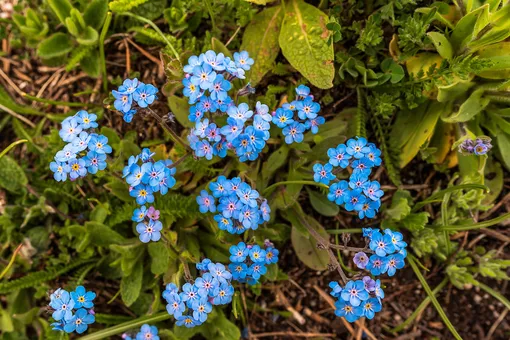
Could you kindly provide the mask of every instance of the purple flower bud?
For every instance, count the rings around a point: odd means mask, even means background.
[[[353,259],[353,260],[357,267],[361,269],[365,269],[365,268],[368,263],[369,259],[367,255],[363,252],[360,252],[356,253]]]
[[[371,292],[375,291],[376,286],[376,282],[372,278],[368,276],[364,276],[363,279],[362,279],[366,290],[369,292]]]
[[[475,145],[473,140],[469,139],[465,139],[461,144],[460,143],[459,150],[461,153],[472,154],[474,150]]]
[[[147,215],[150,219],[154,220],[158,220],[160,216],[160,211],[155,209],[153,206],[150,206],[148,210]]]
[[[265,239],[264,242],[265,247],[274,247],[274,245],[269,239]]]

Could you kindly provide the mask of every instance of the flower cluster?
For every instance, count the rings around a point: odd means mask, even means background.
[[[153,154],[148,148],[144,148],[140,154],[136,156],[130,156],[128,163],[123,170],[123,176],[130,187],[130,196],[136,199],[136,203],[141,206],[133,212],[132,220],[139,223],[136,228],[139,235],[140,240],[145,243],[151,241],[158,241],[161,236],[160,232],[162,228],[162,224],[159,220],[159,211],[151,206],[148,210],[145,204],[154,202],[154,193],[158,192],[164,195],[175,185],[176,181],[174,177],[176,170],[173,166],[173,162],[168,159],[164,161],[153,161]]]
[[[160,340],[160,338],[158,335],[158,329],[156,326],[152,326],[147,324],[143,324],[141,327],[139,332],[134,337],[134,338],[129,335],[125,333],[122,335],[122,339],[127,340]]]
[[[233,234],[240,234],[249,229],[256,230],[260,224],[269,221],[271,211],[266,199],[261,198],[258,191],[254,189],[248,184],[244,182],[238,177],[228,179],[224,176],[219,176],[215,182],[211,182],[209,186],[212,196],[207,190],[202,190],[200,194],[196,199],[200,212],[204,214],[209,212],[213,213],[218,212],[214,217],[220,230],[225,230]]]
[[[212,263],[209,259],[205,259],[196,265],[201,274],[193,283],[185,283],[180,289],[173,283],[168,284],[162,294],[167,303],[166,307],[168,314],[175,316],[177,326],[185,326],[189,328],[200,325],[206,321],[213,305],[224,305],[231,302],[234,294],[234,288],[231,283],[232,275],[222,263]]]
[[[378,181],[369,181],[369,177],[372,167],[380,165],[382,161],[380,157],[381,151],[372,143],[367,143],[366,139],[362,137],[349,139],[346,144],[340,144],[335,148],[331,148],[326,152],[330,158],[328,163],[324,165],[318,163],[313,166],[315,183],[316,182],[328,185],[332,181],[336,181],[329,186],[329,192],[327,196],[329,200],[339,205],[343,205],[347,211],[356,211],[360,219],[366,218],[374,218],[376,213],[380,207],[381,203],[380,199],[384,194]],[[334,167],[346,168],[349,166],[353,169],[352,173],[348,181],[344,180],[338,181],[334,171]]]
[[[393,231],[389,229],[384,229],[384,234],[377,230],[369,228],[363,228],[363,236],[367,237],[369,242],[369,248],[375,253],[369,257],[363,252],[358,252],[354,257],[354,262],[358,268],[368,270],[373,275],[380,275],[386,273],[390,276],[395,275],[397,269],[403,268],[405,264],[404,260],[407,255],[407,243],[403,239],[403,235],[399,232]]]
[[[54,174],[55,181],[66,181],[68,174],[71,182],[81,177],[85,177],[87,173],[96,174],[99,170],[103,170],[107,167],[106,158],[106,154],[112,153],[112,149],[108,144],[108,138],[103,135],[99,135],[93,132],[98,126],[96,119],[98,117],[83,110],[78,112],[74,116],[70,116],[63,120],[61,129],[59,134],[63,141],[68,143],[63,149],[57,152],[54,158],[54,162],[50,162],[50,169]]]
[[[320,104],[313,101],[314,97],[310,94],[310,90],[306,85],[301,85],[296,88],[297,95],[295,100],[289,103],[284,104],[282,107],[277,109],[272,118],[272,122],[281,129],[287,144],[291,144],[295,142],[299,143],[303,141],[304,133],[308,130],[315,134],[319,131],[319,125],[323,125],[325,121],[324,117],[318,115],[320,108]]]
[[[363,236],[367,238],[368,245],[370,250],[366,251],[374,254],[369,257],[365,252],[361,251],[355,254],[353,261],[358,268],[369,271],[372,276],[382,275],[386,273],[390,276],[394,275],[397,269],[403,268],[405,264],[404,260],[407,255],[406,249],[407,245],[401,233],[386,228],[383,235],[379,230],[370,228],[363,228]],[[345,317],[347,321],[353,322],[363,316],[369,319],[373,318],[376,312],[379,312],[382,308],[382,300],[384,297],[384,292],[381,287],[381,283],[379,279],[375,280],[369,276],[364,276],[362,280],[356,280],[347,282],[344,288],[336,281],[330,282],[331,295],[337,298],[335,314],[340,317]]]
[[[278,258],[279,252],[272,243],[266,240],[264,249],[257,245],[246,245],[243,241],[230,247],[230,259],[231,263],[228,266],[232,274],[232,279],[242,283],[246,282],[251,285],[256,285],[262,275],[266,274],[267,270],[266,265],[278,262]]]
[[[188,61],[188,65],[184,66],[185,77],[182,82],[184,86],[184,93],[190,105],[188,120],[196,124],[188,136],[188,140],[197,157],[204,157],[209,160],[214,156],[224,158],[229,150],[233,150],[242,162],[248,160],[255,160],[265,146],[269,136],[270,121],[272,120],[268,106],[257,102],[254,113],[246,103],[235,104],[229,95],[232,85],[231,81],[237,78],[244,79],[244,73],[250,69],[254,62],[245,51],[234,53],[234,60],[210,50],[199,56],[191,56]],[[214,118],[225,114],[228,116],[225,125],[219,126]],[[238,96],[251,93],[255,90],[248,85],[237,93]]]
[[[127,123],[131,122],[134,115],[137,111],[137,108],[146,108],[154,102],[157,98],[156,94],[159,90],[151,84],[145,84],[141,82],[136,78],[132,79],[125,79],[123,83],[117,90],[113,90],[112,93],[115,99],[114,104],[115,109],[123,113],[123,118]]]
[[[50,295],[50,301],[49,305],[53,310],[52,317],[56,322],[51,324],[53,330],[63,331],[67,333],[77,332],[79,335],[88,329],[88,325],[93,324],[95,321],[94,313],[93,309],[94,305],[93,301],[97,295],[93,292],[89,291],[87,292],[83,286],[78,286],[75,291],[70,293],[67,291],[60,288]]]
[[[491,142],[491,138],[486,136],[481,136],[476,138],[476,140],[470,139],[465,139],[459,146],[459,151],[465,155],[469,155],[473,154],[479,156],[487,154],[491,150],[492,146]]]

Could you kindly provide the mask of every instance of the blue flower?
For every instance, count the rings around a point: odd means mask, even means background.
[[[363,195],[362,190],[363,189],[354,189],[348,191],[345,196],[345,208],[347,211],[351,211],[356,210],[357,205],[359,204],[364,204],[367,198]]]
[[[327,196],[328,200],[334,202],[339,205],[343,204],[348,196],[349,191],[348,186],[348,182],[344,180],[340,181],[341,182],[331,184],[328,195]]]
[[[247,51],[242,51],[240,52],[235,52],[234,55],[234,60],[237,67],[241,68],[246,71],[250,69],[251,65],[255,64],[253,59],[249,57],[249,55]]]
[[[128,164],[129,170],[125,172],[129,175],[126,176],[126,183],[133,187],[139,185],[142,181],[143,175],[144,177],[144,172],[140,166],[135,163],[130,166]]]
[[[235,62],[228,57],[226,57],[224,61],[224,63],[226,67],[227,72],[231,74],[233,76],[240,79],[245,79],[245,71],[244,69],[237,66]]]
[[[91,134],[91,137],[89,141],[88,146],[90,151],[95,151],[100,154],[104,154],[104,153],[108,154],[112,152],[112,148],[108,144],[108,139],[107,137],[103,135]]]
[[[371,238],[372,236],[372,232],[373,234],[374,229],[370,228],[362,228],[363,236],[363,237],[367,237]]]
[[[227,157],[226,156],[228,149],[228,143],[225,141],[221,141],[216,143],[213,145],[213,155],[215,155],[221,158]]]
[[[99,127],[96,121],[97,117],[97,115],[93,114],[89,114],[87,111],[83,110],[76,112],[76,119],[83,129],[95,128]]]
[[[131,94],[119,92],[113,89],[112,93],[115,99],[114,104],[115,109],[117,110],[125,113],[130,111],[131,109],[133,99],[133,95]]]
[[[354,208],[358,213],[359,218],[362,219],[366,217],[369,218],[374,218],[380,207],[381,203],[378,199],[378,201],[365,200],[365,202],[361,203],[357,203]]]
[[[362,307],[358,306],[353,306],[349,303],[345,301],[341,300],[337,300],[335,304],[335,314],[339,317],[343,317],[349,322],[353,322],[357,320],[363,315],[363,311]]]
[[[219,142],[221,139],[220,131],[217,127],[216,124],[212,123],[213,124],[209,124],[205,131],[206,138],[211,142]]]
[[[196,264],[197,271],[198,270],[199,270],[207,272],[208,270],[208,266],[211,262],[211,260],[207,258],[206,258],[202,260],[202,262]]]
[[[265,142],[264,138],[265,136],[264,132],[256,129],[252,126],[248,126],[245,130],[245,134],[249,139],[252,150],[261,150],[265,147]]]
[[[86,176],[87,172],[87,170],[85,166],[85,161],[82,159],[74,159],[69,161],[69,166],[70,170],[69,175],[70,179],[73,180],[77,179],[78,177],[82,177]]]
[[[207,267],[212,276],[218,280],[221,284],[225,284],[227,281],[231,279],[232,275],[225,267],[223,264],[219,263],[209,263]],[[216,292],[215,295],[217,295]]]
[[[95,305],[92,301],[95,299],[96,295],[95,293],[91,291],[87,292],[83,286],[78,286],[75,291],[70,293],[71,296],[75,303],[74,309],[75,308],[76,309],[84,307],[85,308],[91,308]]]
[[[282,132],[285,137],[285,141],[287,144],[291,144],[294,142],[300,143],[303,141],[304,137],[305,126],[302,124],[295,121],[294,122],[288,125],[284,128]]]
[[[204,157],[208,160],[211,160],[213,156],[213,148],[208,141],[199,141],[196,145],[196,150],[195,152],[197,157]]]
[[[381,281],[378,279],[377,278],[375,285],[374,293],[376,297],[377,297],[380,302],[385,296],[383,289],[381,287]]]
[[[273,115],[269,114],[269,107],[265,104],[263,104],[259,101],[257,101],[256,106],[256,114],[261,117],[261,118],[267,122],[271,122],[272,120],[272,116]]]
[[[232,141],[232,144],[236,150],[236,154],[240,156],[252,151],[253,149],[250,138],[251,137],[246,134],[242,134]]]
[[[330,295],[334,297],[339,298],[341,293],[343,289],[341,285],[336,281],[332,281],[329,283],[329,287],[333,290],[330,293]]]
[[[184,326],[188,328],[191,328],[197,326],[199,323],[199,321],[195,320],[192,316],[186,315],[182,315],[176,318],[176,325],[180,326]]]
[[[230,270],[232,274],[232,278],[235,280],[242,280],[246,278],[248,272],[248,268],[246,264],[245,263],[233,262],[228,265],[229,269]]]
[[[399,251],[404,248],[407,247],[407,243],[403,240],[403,235],[399,232],[393,231],[389,229],[385,229],[383,232],[391,237],[391,241],[395,249],[395,251]]]
[[[380,188],[380,183],[377,181],[368,181],[364,184],[363,189],[363,191],[366,196],[372,200],[375,201],[379,200],[384,194],[384,193]]]
[[[298,115],[300,119],[313,119],[317,117],[318,113],[320,110],[320,104],[319,104],[315,102],[309,97],[308,97],[302,101],[297,101],[296,104],[296,108],[298,111]]]
[[[78,156],[76,155],[77,151],[76,149],[72,144],[68,144],[63,148],[64,149],[57,152],[54,158],[56,162],[66,162],[76,158]]]
[[[141,83],[137,78],[132,79],[134,80],[129,79],[125,79],[122,84],[123,85],[119,86],[119,92],[123,93],[132,94],[137,88]]]
[[[203,112],[196,108],[198,107],[195,106],[191,106],[189,110],[188,120],[191,122],[195,122],[200,121],[204,114]]]
[[[230,180],[227,186],[227,190],[229,195],[235,195],[237,190],[240,186],[242,182],[241,178],[239,177],[235,177],[231,179]]]
[[[375,298],[371,298],[364,302],[363,302],[361,306],[363,310],[363,314],[366,318],[370,320],[374,318],[376,312],[380,312],[382,308],[381,303]]]
[[[293,117],[293,112],[287,109],[282,108],[278,108],[275,113],[273,117],[272,122],[280,128],[283,128],[288,125],[294,122]]]
[[[262,224],[263,222],[264,221],[269,223],[271,210],[269,205],[267,202],[267,200],[263,200],[263,201],[260,206],[260,217],[262,220],[262,221],[258,223]]]
[[[52,315],[53,319],[57,321],[63,320],[68,320],[72,318],[72,310],[74,307],[75,303],[70,294],[66,291],[61,290],[60,294],[60,298],[56,298],[50,302],[50,306],[55,310]]]
[[[219,110],[224,113],[228,111],[228,107],[229,109],[233,104],[233,102],[231,98],[229,97],[224,98],[226,99],[216,99],[216,105]]]
[[[217,279],[213,277],[210,273],[204,273],[201,277],[197,278],[195,282],[195,285],[198,289],[198,294],[202,297],[207,298],[208,296],[212,296],[212,294],[215,288],[219,283]]]
[[[243,130],[243,121],[240,120],[232,117],[228,117],[230,118],[227,118],[227,125],[223,126],[220,130],[221,134],[225,136],[227,141],[231,142],[240,135]]]
[[[353,174],[360,174],[366,177],[370,176],[371,170],[370,171],[371,166],[370,161],[366,158],[362,158],[356,160],[352,162],[351,166],[353,170]]]
[[[278,249],[271,247],[269,247],[265,249],[266,253],[265,259],[265,263],[268,265],[272,263],[277,263],[278,261],[278,257],[279,253]]]
[[[163,297],[167,302],[172,301],[170,300],[175,297],[174,296],[173,294],[178,294],[179,290],[179,288],[174,283],[170,283],[166,285],[165,289],[162,294]]]
[[[67,177],[67,175],[70,171],[70,168],[68,164],[64,162],[51,162],[50,165],[50,170],[55,173],[54,174],[54,179],[57,181],[66,181]]]
[[[139,333],[137,334],[136,339],[137,340],[158,340],[161,338],[157,335],[158,331],[157,327],[148,325],[149,324],[143,324],[141,328]]]
[[[251,250],[247,248],[245,242],[241,242],[236,245],[232,245],[229,250],[230,254],[230,261],[233,262],[244,262],[248,255],[250,254]]]
[[[291,111],[295,111],[296,109],[296,105],[298,101],[296,100],[293,101],[289,103],[284,103],[282,106],[283,108]]]
[[[267,270],[267,268],[263,262],[256,262],[251,265],[248,270],[248,275],[250,275],[253,279],[258,280],[259,280],[261,276],[266,274]]]
[[[193,301],[192,306],[194,319],[198,320],[201,322],[205,322],[207,319],[208,315],[212,310],[212,305],[208,302],[208,298],[206,297],[202,297],[201,299]]]
[[[51,323],[52,330],[59,331],[64,331],[65,322],[63,321],[59,322],[57,322]]]
[[[88,313],[86,309],[81,308],[76,311],[74,316],[68,320],[67,319],[64,327],[64,331],[68,333],[75,331],[79,334],[83,333],[88,329],[88,325],[92,324],[96,321],[94,315]]]
[[[327,154],[330,158],[328,162],[334,166],[339,166],[343,168],[347,168],[350,162],[349,160],[353,157],[349,154],[348,154],[346,150],[347,148],[345,144],[341,144],[336,147],[337,148],[332,148],[328,149]]]
[[[203,59],[204,55],[202,54],[198,57],[194,55],[188,58],[188,65],[184,66],[183,69],[184,72],[189,74],[193,72],[194,68],[197,66],[201,66],[203,62]]]
[[[193,70],[193,74],[190,79],[193,84],[200,87],[203,90],[208,90],[211,86],[216,77],[216,72],[214,72],[211,66],[207,64],[203,64],[202,66],[195,66]]]
[[[318,116],[317,118],[311,119],[305,121],[304,125],[307,130],[310,129],[312,133],[313,134],[317,134],[319,131],[319,126],[325,123],[325,118],[321,116]]]
[[[239,213],[238,220],[243,223],[242,224],[245,228],[249,229],[250,228],[255,230],[258,226],[259,216],[258,210],[247,205],[244,205]]]
[[[219,176],[216,182],[212,182],[209,184],[209,188],[212,192],[213,196],[217,198],[221,197],[225,197],[229,195],[227,188],[229,184],[229,180],[224,176],[223,175]]]
[[[363,189],[369,178],[360,173],[353,173],[350,178],[349,181],[349,187],[353,189],[359,189],[359,188]]]
[[[176,169],[175,168],[169,169],[167,164],[164,170],[164,174],[162,178],[157,185],[151,186],[153,192],[158,192],[158,191],[163,195],[167,195],[165,194],[169,191],[167,190],[171,188],[176,184],[176,179],[171,175],[175,173]],[[171,165],[171,161],[167,160],[166,162],[170,162]]]
[[[130,123],[132,120],[134,116],[137,112],[136,110],[132,109],[127,112],[124,112],[123,115],[123,119],[126,123]]]
[[[196,199],[196,200],[199,206],[199,211],[202,213],[206,213],[209,211],[211,212],[215,212],[216,210],[215,200],[213,196],[209,195],[207,191],[206,190],[202,190],[199,197],[198,195]]]
[[[155,154],[155,153],[150,151],[150,149],[146,148],[144,148],[140,154],[139,157],[142,161],[142,162],[146,163],[146,162],[150,161]]]
[[[185,311],[186,307],[180,296],[176,293],[168,293],[165,298],[167,301],[166,309],[169,315],[173,315],[176,318],[180,317],[184,311]]]
[[[383,235],[378,231],[374,231],[371,238],[369,245],[370,249],[374,251],[377,255],[382,257],[395,252],[395,247],[392,241],[392,236],[388,234]]]
[[[132,217],[132,221],[136,222],[140,222],[143,221],[146,216],[147,212],[147,209],[145,205],[142,205],[141,207],[134,210]]]
[[[313,166],[314,176],[314,181],[318,183],[322,183],[326,185],[328,185],[330,181],[336,178],[336,176],[332,174],[333,166],[330,164],[323,165],[319,163],[317,163]]]
[[[362,280],[357,280],[355,281],[349,281],[346,285],[342,291],[341,295],[340,295],[343,300],[348,302],[355,307],[360,305],[361,301],[365,301],[369,298],[369,294],[364,288],[364,284]]]
[[[137,204],[142,205],[146,203],[153,203],[154,201],[154,197],[152,189],[148,185],[140,184],[136,186],[130,191],[130,196],[136,198],[136,200]]]
[[[364,276],[362,280],[364,284],[365,290],[369,292],[373,292],[375,291],[376,283],[372,278],[368,276]]]
[[[140,84],[136,90],[133,94],[133,98],[141,108],[145,108],[152,104],[157,97],[154,95],[159,91],[156,87],[151,84]]]
[[[161,236],[162,224],[161,222],[150,219],[148,224],[143,223],[139,223],[136,227],[136,231],[140,234],[139,237],[140,241],[147,244],[150,240],[155,242],[160,240]]]
[[[369,143],[368,146],[370,150],[366,155],[367,158],[371,161],[374,166],[380,166],[382,162],[382,159],[380,158],[381,152],[373,143]]]
[[[251,260],[256,263],[261,263],[265,262],[266,253],[265,250],[261,249],[260,246],[256,245],[255,245],[250,249],[249,250],[249,255]]]
[[[402,254],[393,254],[388,256],[386,259],[384,271],[390,276],[393,276],[396,272],[397,269],[401,269],[405,266],[404,257]]]
[[[376,255],[371,255],[369,261],[369,262],[366,267],[366,268],[372,275],[376,276],[384,273],[386,268],[385,267],[386,258]]]
[[[231,219],[229,218],[227,218],[220,214],[214,216],[214,220],[217,222],[219,230],[229,230],[232,228],[233,224]]]
[[[363,252],[361,251],[357,253],[356,253],[353,259],[353,261],[356,265],[357,267],[361,269],[365,269],[365,268],[368,263],[369,259],[367,255]]]
[[[106,154],[100,154],[94,151],[89,151],[85,157],[82,158],[85,162],[85,166],[87,167],[87,171],[92,174],[96,174],[99,170],[103,170],[107,167],[106,158]]]
[[[351,155],[357,159],[359,159],[365,156],[365,154],[369,153],[370,149],[367,145],[367,141],[365,138],[361,137],[357,137],[357,141],[356,139],[349,139],[347,142],[347,150],[346,148],[347,153]]]
[[[199,103],[197,105],[197,109],[205,113],[206,112],[216,112],[218,108],[216,102],[210,98],[206,96],[202,96],[200,99]]]
[[[82,131],[82,127],[78,122],[78,121],[74,116],[70,119],[62,122],[62,127],[60,131],[59,130],[59,135],[65,143],[66,142],[72,142],[73,139]]]
[[[297,95],[304,98],[308,96],[310,93],[310,88],[302,84],[295,89]]]
[[[158,185],[160,181],[164,178],[166,166],[162,161],[158,161],[154,163],[147,162],[142,165],[141,170],[143,173],[142,179],[142,183],[150,185],[151,187]]]
[[[240,209],[242,208],[242,204],[241,203],[238,199],[236,195],[231,195],[227,197],[220,198],[220,204],[218,205],[218,209],[224,217],[229,218],[233,217],[237,219],[239,215]]]
[[[253,127],[256,129],[264,132],[264,140],[268,140],[270,136],[269,131],[270,127],[270,123],[264,119],[261,115],[258,114],[254,116],[253,123]]]
[[[232,299],[234,292],[234,288],[231,284],[225,283],[223,283],[215,289],[213,295],[214,296],[213,300],[213,304],[216,305],[222,305],[230,303]]]
[[[214,51],[210,50],[204,54],[202,58],[204,63],[205,63],[211,66],[214,70],[219,71],[224,71],[225,69],[224,60],[225,58],[223,53],[216,54]]]
[[[228,97],[228,93],[227,92],[231,89],[232,85],[229,81],[225,80],[222,74],[218,74],[215,79],[210,89],[210,95],[213,100],[221,99],[223,100],[227,98]]]
[[[188,103],[192,104],[196,103],[197,99],[202,95],[202,93],[196,85],[192,83],[190,79],[185,77],[182,81],[183,87],[184,85],[183,94],[184,96],[189,98]]]
[[[244,123],[245,122],[250,118],[253,116],[253,111],[249,109],[249,108],[248,104],[244,103],[242,103],[237,106],[232,106],[227,110],[227,114],[231,117],[239,120]]]
[[[260,196],[257,190],[251,188],[251,186],[246,183],[243,182],[236,190],[236,194],[239,198],[241,202],[253,208],[257,207],[257,200]]]
[[[185,302],[189,309],[190,308],[191,308],[193,301],[197,300],[201,297],[198,293],[198,287],[189,283],[185,283],[182,287],[182,291],[183,290],[180,294],[180,296],[183,302]]]

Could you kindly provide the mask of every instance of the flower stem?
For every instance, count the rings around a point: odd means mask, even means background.
[[[101,70],[103,78],[103,88],[105,92],[107,92],[108,86],[107,74],[106,67],[106,61],[104,49],[104,41],[109,27],[112,19],[112,13],[108,12],[103,26],[100,34],[99,41],[99,50],[100,62]]]
[[[190,151],[191,149],[172,129],[158,114],[148,107],[144,110],[149,113],[150,113],[153,118],[156,119],[159,124],[170,134],[171,138],[174,142],[174,143],[178,143],[182,145],[187,151]]]
[[[123,323],[118,325],[101,330],[97,332],[92,333],[80,338],[80,340],[97,340],[104,339],[109,337],[141,326],[146,323],[149,324],[154,324],[154,323],[169,319],[171,316],[166,312],[167,311],[148,316],[146,316]]]
[[[8,146],[1,152],[0,153],[0,159],[6,154],[13,148],[17,145],[28,142],[28,140],[26,139],[20,139],[22,140],[18,140],[12,143]]]
[[[185,154],[176,161],[171,164],[168,168],[171,169],[176,167],[181,163],[192,154],[189,152],[188,152]]]
[[[58,101],[42,98],[35,97],[28,94],[24,94],[23,97],[29,100],[31,100],[37,102],[41,102],[47,104],[58,106],[79,107],[89,107],[96,106],[96,105],[92,103],[72,102]]]
[[[327,233],[335,235],[346,233],[362,233],[362,228],[350,228],[346,229],[332,229],[326,230]]]
[[[284,181],[275,183],[266,188],[263,192],[263,196],[267,196],[270,193],[278,186],[286,184],[298,184],[313,185],[321,187],[328,189],[330,187],[324,184],[312,181],[300,180],[293,180],[291,181]]]
[[[328,246],[334,249],[345,250],[354,252],[358,252],[373,253],[371,254],[375,253],[374,251],[368,248],[355,247],[351,247],[342,245],[331,244]]]

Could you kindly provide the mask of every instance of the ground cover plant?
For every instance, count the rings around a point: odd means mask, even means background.
[[[510,179],[510,1],[506,1],[332,0],[7,0],[0,4],[0,216],[0,338],[5,339],[362,339],[506,339],[510,336],[508,287],[510,259]]]

